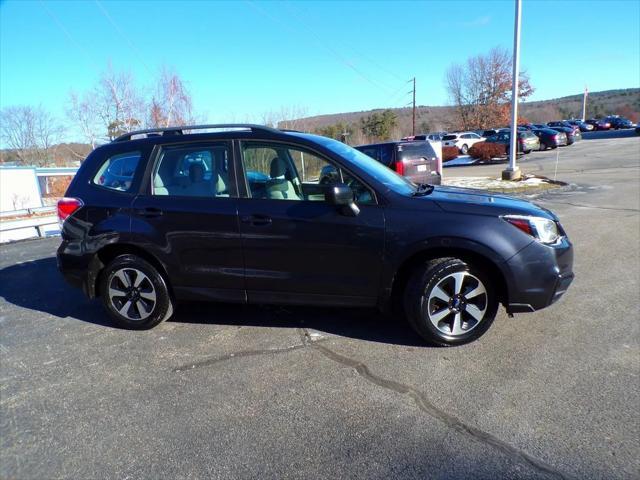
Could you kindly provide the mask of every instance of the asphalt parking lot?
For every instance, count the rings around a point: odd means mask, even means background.
[[[181,306],[175,319],[145,333],[113,329],[99,305],[63,283],[55,267],[56,238],[0,245],[0,478],[475,478],[639,478],[640,465],[640,137],[592,138],[560,150],[557,177],[572,185],[534,199],[559,215],[575,246],[575,282],[561,302],[546,310],[509,319],[502,311],[490,331],[476,343],[456,348],[428,348],[402,321],[384,318],[373,311],[193,304]],[[529,154],[520,164],[525,172],[554,176],[556,150]],[[447,169],[446,175],[498,176],[504,164]]]

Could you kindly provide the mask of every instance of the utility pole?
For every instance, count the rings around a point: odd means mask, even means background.
[[[583,98],[583,104],[582,117],[582,121],[584,122],[586,118],[586,105],[588,93],[588,88],[585,84],[585,88]]]
[[[416,124],[416,100],[415,102],[416,94],[416,80],[414,76],[413,79],[413,103],[412,101],[413,107],[412,128],[412,135],[415,136],[416,132],[415,128]]]
[[[509,167],[502,172],[502,180],[519,180],[521,177],[521,172],[519,168],[516,164],[518,132],[517,128],[518,112],[519,74],[520,52],[520,37],[521,15],[521,0],[515,0],[514,46],[513,57],[512,97],[512,110],[510,136]]]

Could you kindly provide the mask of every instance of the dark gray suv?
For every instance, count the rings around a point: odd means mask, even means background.
[[[377,307],[397,318],[404,317],[425,340],[438,345],[459,345],[478,338],[490,327],[501,303],[509,313],[531,312],[551,305],[565,293],[572,280],[573,249],[557,217],[550,211],[523,200],[476,191],[412,182],[360,151],[329,138],[250,125],[218,125],[141,131],[126,135],[93,151],[82,165],[57,209],[63,232],[57,257],[59,268],[69,282],[80,287],[90,298],[99,297],[115,323],[126,328],[147,329],[171,317],[179,301],[204,300],[229,302]],[[136,159],[127,184],[110,185],[100,178],[120,158]],[[330,180],[321,182],[321,171],[333,171]]]

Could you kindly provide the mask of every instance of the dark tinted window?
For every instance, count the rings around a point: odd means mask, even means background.
[[[374,159],[379,161],[379,149],[376,147],[358,147],[358,150],[369,156]]]
[[[436,157],[436,154],[430,144],[421,142],[417,144],[403,144],[399,153],[400,158],[403,160],[409,160],[422,158],[431,159]]]
[[[457,135],[445,135],[443,138],[443,140],[455,140],[457,139]]]
[[[115,155],[110,157],[101,165],[93,179],[94,184],[107,188],[120,191],[129,191],[132,183],[135,172],[141,156],[141,151],[135,151]]]
[[[379,161],[385,165],[390,165],[393,161],[393,149],[394,149],[393,145],[382,145],[379,150]]]

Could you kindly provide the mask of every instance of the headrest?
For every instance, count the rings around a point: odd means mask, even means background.
[[[284,160],[278,157],[274,157],[271,161],[270,168],[270,178],[276,178],[284,175],[287,171],[287,166]]]
[[[200,182],[204,180],[204,166],[200,163],[194,163],[189,166],[189,175],[191,182]]]

